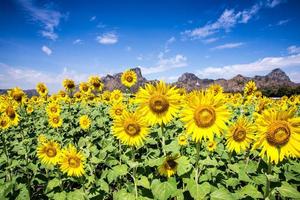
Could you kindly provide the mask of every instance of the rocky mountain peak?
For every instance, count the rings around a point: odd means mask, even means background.
[[[286,75],[286,73],[279,68],[277,68],[273,70],[268,74],[267,73],[266,77],[271,80],[276,80],[281,81],[290,82],[290,78]]]

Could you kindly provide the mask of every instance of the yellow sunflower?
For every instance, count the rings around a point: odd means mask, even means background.
[[[164,161],[162,165],[159,166],[158,170],[160,175],[168,177],[168,178],[175,174],[177,170],[178,165],[177,158],[178,160],[178,156],[167,156]]]
[[[59,100],[65,101],[68,100],[68,96],[66,92],[62,90],[61,89],[58,93],[58,96]]]
[[[54,102],[52,102],[48,104],[46,108],[46,111],[48,115],[59,115],[61,111],[60,105]]]
[[[15,109],[12,105],[8,104],[5,110],[5,112],[8,117],[10,121],[10,124],[14,126],[17,126],[19,122],[19,116]]]
[[[79,120],[80,127],[84,130],[85,130],[89,129],[91,125],[91,121],[87,115],[84,115],[80,117]]]
[[[102,95],[102,100],[106,103],[110,103],[111,95],[112,94],[108,91],[104,91]]]
[[[20,87],[16,87],[12,89],[8,92],[9,96],[10,96],[16,101],[19,103],[23,102],[22,101],[22,99],[25,95],[25,94],[22,89],[18,88]]]
[[[61,127],[63,122],[63,121],[60,117],[59,115],[49,115],[48,121],[51,126],[51,127],[56,128]]]
[[[39,159],[40,159],[43,164],[48,165],[55,165],[59,162],[60,156],[60,145],[56,142],[52,140],[51,141],[47,141],[40,144],[37,149],[37,155]]]
[[[121,83],[127,87],[132,87],[137,81],[137,76],[135,72],[131,70],[127,70],[129,71],[126,71],[122,74],[121,79]]]
[[[207,150],[212,152],[213,151],[215,150],[217,146],[217,142],[213,140],[211,141],[207,141]]]
[[[225,122],[228,121],[230,114],[226,107],[223,96],[224,95],[220,94],[214,95],[214,93],[210,91],[206,92],[202,91],[200,92],[195,92],[194,95],[184,108],[181,113],[182,117],[182,121],[185,122],[185,126],[188,134],[193,134],[192,139],[196,142],[200,141],[204,138],[208,138],[209,140],[213,140],[215,134],[220,137],[222,130],[227,128]]]
[[[125,108],[123,104],[121,103],[115,103],[115,105],[114,103],[110,109],[110,113],[109,111],[111,117],[114,119],[119,118],[121,116],[122,116],[124,110],[125,112]]]
[[[150,124],[153,125],[157,123],[160,124],[166,124],[172,120],[174,116],[176,116],[180,108],[180,101],[177,101],[181,98],[177,88],[167,85],[161,81],[153,85],[148,83],[144,88],[140,88],[136,98],[136,103],[139,103],[139,109]]]
[[[266,110],[261,114],[256,114],[257,120],[256,119],[257,131],[257,140],[253,147],[254,149],[258,148],[262,148],[260,154],[262,157],[267,156],[267,160],[276,164],[283,160],[286,157],[300,157],[300,152],[299,148],[300,144],[300,117],[295,117],[297,109],[294,107],[288,110],[284,110],[270,109]]]
[[[116,89],[115,91],[114,89],[111,93],[111,100],[115,102],[123,101],[122,100],[123,98],[123,94],[120,90]]]
[[[97,91],[101,91],[103,88],[103,84],[99,76],[91,76],[88,81],[89,83],[93,88],[93,90]]]
[[[79,102],[82,101],[83,97],[82,93],[78,91],[78,93],[77,91],[74,95],[75,99],[75,101]]]
[[[244,151],[249,147],[251,143],[254,139],[254,133],[255,129],[254,124],[244,117],[240,117],[236,122],[229,127],[229,130],[226,136],[227,142],[226,141],[226,146],[230,152],[231,152],[235,151],[238,155],[241,151]]]
[[[113,134],[124,144],[131,146],[139,146],[143,144],[143,142],[149,133],[146,121],[144,120],[144,116],[140,114],[142,113],[137,112],[131,113],[133,112],[128,112],[122,111],[124,112],[122,116],[118,118],[115,119],[113,126]]]
[[[81,93],[86,94],[87,94],[87,95],[91,93],[91,88],[89,84],[85,82],[81,82],[79,86],[79,88],[81,92]]]
[[[0,128],[1,130],[5,130],[9,128],[10,124],[10,120],[8,116],[4,115],[1,115],[0,118]]]
[[[77,152],[76,148],[72,145],[70,143],[67,148],[62,150],[60,162],[59,161],[60,166],[60,170],[64,173],[65,173],[69,176],[75,176],[79,177],[83,175],[85,173],[84,168],[84,163],[85,159],[84,155],[80,152]]]
[[[245,96],[249,96],[254,94],[254,93],[257,89],[256,85],[254,81],[250,81],[248,82],[247,82],[245,86],[244,91]]]
[[[48,141],[47,137],[43,134],[40,134],[37,139],[39,143],[43,144],[44,143],[48,142]]]
[[[69,79],[65,79],[63,82],[63,87],[64,87],[66,91],[71,92],[75,90],[75,82],[73,80]]]
[[[208,89],[208,90],[212,92],[216,95],[220,93],[223,93],[223,89],[222,86],[221,86],[218,84],[211,84]]]
[[[187,144],[187,139],[186,135],[182,134],[183,135],[179,135],[178,138],[178,144],[182,146],[186,146]]]
[[[29,114],[31,114],[34,110],[33,106],[29,105],[26,107],[26,112]]]
[[[43,97],[48,95],[48,90],[47,86],[43,83],[38,83],[36,87],[36,91],[40,94],[39,95]]]

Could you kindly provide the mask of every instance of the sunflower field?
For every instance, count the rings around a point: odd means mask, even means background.
[[[65,89],[49,96],[47,85],[38,82],[36,89],[40,96],[29,97],[18,87],[9,90],[7,94],[0,96],[0,128],[1,132],[0,155],[0,199],[76,199],[114,199],[118,200],[149,199],[167,200],[200,199],[226,200],[235,199],[300,199],[300,96],[283,97],[279,99],[274,99],[263,96],[252,80],[246,84],[243,93],[224,93],[220,85],[211,85],[208,89],[188,92],[181,88],[177,88],[161,81],[140,87],[137,93],[132,93],[130,88],[137,83],[137,76],[133,70],[122,73],[121,83],[128,88],[124,93],[119,90],[103,91],[103,84],[99,76],[91,76],[88,81],[77,84],[72,80],[67,79],[62,82]]]

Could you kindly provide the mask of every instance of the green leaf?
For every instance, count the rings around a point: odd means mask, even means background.
[[[187,157],[185,156],[181,156],[181,157],[177,159],[178,165],[177,170],[177,174],[180,176],[188,172],[189,172],[192,167],[192,166],[189,161]]]
[[[233,199],[233,197],[230,192],[226,189],[225,188],[221,188],[219,189],[218,189],[211,193],[210,198],[213,200],[224,200]]]
[[[22,184],[19,195],[18,196],[16,199],[17,200],[30,200],[30,197],[28,189],[27,189],[25,184]]]
[[[150,189],[150,184],[147,177],[143,176],[138,180],[137,185],[138,185],[148,189]]]
[[[14,186],[14,182],[6,182],[0,185],[0,197],[4,197],[8,195],[12,190]]]
[[[67,193],[67,198],[68,200],[72,200],[76,199],[77,200],[83,200],[87,199],[85,194],[81,189],[77,189],[79,190],[76,190],[72,192]]]
[[[161,182],[157,179],[153,180],[151,185],[151,189],[153,194],[156,199],[162,200],[166,200],[174,194],[176,193],[177,189],[176,181],[174,178],[170,178],[169,180],[165,182]]]
[[[192,179],[190,179],[187,184],[188,191],[190,192],[191,196],[195,199],[204,199],[206,195],[208,195],[210,193],[211,187],[209,183],[207,182],[205,182],[201,184],[196,184],[196,182]]]
[[[54,188],[59,186],[61,182],[62,181],[56,178],[55,178],[51,180],[50,180],[47,185],[46,191],[48,192],[54,189]]]
[[[247,196],[251,197],[256,199],[263,198],[263,195],[259,192],[255,186],[249,184],[239,190],[237,193],[239,196],[240,194],[240,198],[243,198]]]
[[[67,194],[64,190],[63,192],[57,193],[54,194],[53,197],[54,200],[67,200]]]
[[[99,185],[101,190],[106,191],[104,192],[109,193],[109,185],[106,183],[107,182],[102,179],[101,178],[98,182]]]
[[[124,165],[119,165],[112,168],[112,170],[110,170],[107,176],[109,183],[111,183],[114,179],[115,181],[117,177],[125,175],[128,173],[128,169],[127,165],[126,165],[122,164]]]
[[[117,192],[114,192],[113,195],[113,199],[116,200],[131,200],[135,199],[135,195],[127,192],[125,189],[123,189]]]
[[[281,187],[277,188],[278,192],[282,195],[280,196],[291,198],[299,199],[300,197],[300,192],[295,188],[293,186],[286,182],[283,182]]]

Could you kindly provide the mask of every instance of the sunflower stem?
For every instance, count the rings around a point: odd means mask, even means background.
[[[197,185],[198,183],[198,175],[199,167],[200,153],[200,147],[201,145],[199,141],[197,141],[196,146],[196,156],[195,171],[195,181]]]
[[[1,135],[3,136],[2,139],[3,143],[3,147],[4,153],[7,159],[7,162],[8,168],[11,164],[8,154],[6,140],[6,136],[3,132]],[[8,170],[7,181],[10,181],[12,179],[11,174],[11,172],[9,168]]]
[[[161,140],[163,152],[164,156],[166,156],[165,146],[165,142],[164,129],[165,126],[163,122],[160,127],[161,127],[161,134],[162,140]]]
[[[264,198],[265,198],[269,197],[270,193],[270,181],[268,176],[265,178],[267,178],[266,181],[266,187],[265,194]],[[267,175],[270,175],[272,171],[272,167],[271,169],[272,166],[270,161],[269,159],[267,166],[268,164]]]
[[[138,193],[137,184],[136,177],[137,179],[136,175],[136,171],[137,169],[135,165],[133,168],[133,177],[135,192],[135,196],[137,200],[138,198]],[[136,151],[135,147],[133,147],[132,152],[132,161],[134,165],[135,162],[135,149]]]

